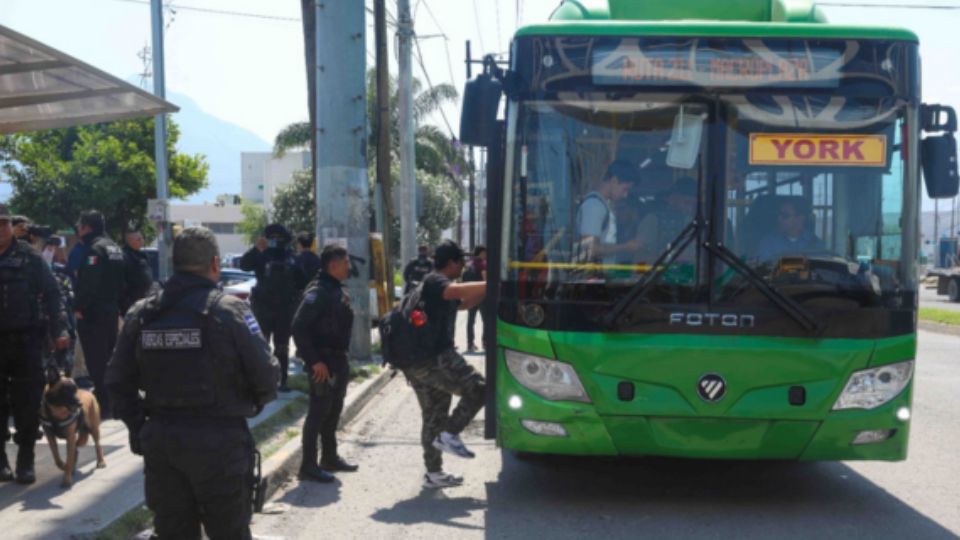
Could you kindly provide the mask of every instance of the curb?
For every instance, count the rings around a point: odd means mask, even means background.
[[[299,468],[302,457],[302,445],[300,437],[296,437],[288,442],[265,461],[262,465],[261,471],[265,494],[264,500],[269,499],[283,484],[289,477],[294,476]],[[341,429],[355,418],[372,399],[392,380],[395,373],[393,369],[383,369],[379,374],[364,382],[356,389],[347,395],[343,411],[341,415],[339,427]],[[302,427],[302,419],[295,425]]]
[[[960,336],[960,326],[940,323],[922,320],[918,320],[918,329],[936,333],[955,336]]]

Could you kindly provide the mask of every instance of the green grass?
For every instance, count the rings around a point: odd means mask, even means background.
[[[105,529],[92,537],[96,540],[126,540],[131,538],[145,529],[152,523],[153,513],[145,506],[139,506],[125,514]]]
[[[920,308],[919,313],[919,317],[921,320],[951,325],[960,325],[960,311],[954,311],[932,308]]]

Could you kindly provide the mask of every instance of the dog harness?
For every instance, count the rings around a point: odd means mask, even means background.
[[[44,399],[43,406],[43,413],[40,418],[40,422],[45,432],[51,434],[60,439],[66,439],[66,429],[75,423],[78,423],[77,430],[77,434],[88,433],[89,431],[82,413],[82,407],[76,406],[70,408],[70,415],[65,419],[61,421],[53,420],[52,411],[48,403]]]

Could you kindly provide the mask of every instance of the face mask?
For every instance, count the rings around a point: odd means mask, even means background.
[[[275,239],[272,239],[268,240],[268,248],[274,248],[274,249],[279,247],[279,241]]]

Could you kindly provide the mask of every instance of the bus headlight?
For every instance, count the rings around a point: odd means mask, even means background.
[[[590,403],[591,401],[583,387],[574,369],[570,364],[511,350],[505,350],[504,355],[509,372],[523,386],[543,398],[554,401],[559,401],[563,400]]]
[[[911,360],[854,372],[850,377],[844,389],[833,406],[833,410],[852,409],[856,408],[865,409],[872,409],[884,404],[897,396],[907,385],[911,379],[914,361]]]

